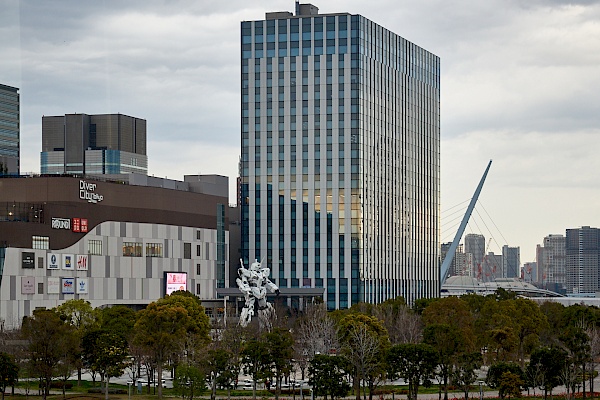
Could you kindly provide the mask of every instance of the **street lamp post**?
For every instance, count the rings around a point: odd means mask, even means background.
[[[479,390],[480,400],[483,400],[483,384],[484,382],[480,380],[479,382],[478,380],[479,386]]]

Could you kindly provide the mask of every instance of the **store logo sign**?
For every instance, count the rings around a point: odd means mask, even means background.
[[[70,219],[60,218],[52,218],[51,223],[51,227],[54,229],[63,229],[70,230],[71,228],[71,221]]]
[[[89,183],[83,180],[80,180],[79,189],[79,199],[86,200],[90,203],[97,203],[103,201],[103,195],[96,193],[97,184],[93,183]]]

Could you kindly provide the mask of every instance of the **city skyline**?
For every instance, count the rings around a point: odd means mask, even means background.
[[[495,159],[480,199],[509,245],[521,247],[521,262],[535,261],[535,248],[548,234],[564,234],[567,228],[599,225],[600,203],[595,195],[599,185],[593,173],[600,165],[594,154],[600,131],[597,111],[599,102],[593,88],[600,78],[592,72],[597,68],[600,45],[599,4],[582,1],[565,6],[555,1],[538,1],[524,5],[517,2],[478,2],[412,4],[378,0],[367,4],[356,1],[330,1],[318,5],[322,13],[343,11],[364,16],[441,56],[442,212],[470,198],[488,159]],[[230,2],[223,4],[145,2],[82,4],[67,1],[55,4],[10,0],[3,3],[1,52],[6,58],[0,65],[1,83],[19,88],[21,97],[21,172],[38,172],[42,115],[119,113],[143,116],[148,122],[148,142],[149,174],[179,179],[185,174],[216,173],[231,177],[230,200],[235,198],[234,186],[239,150],[239,21],[261,19],[266,11],[293,11],[293,1]],[[440,242],[450,241],[454,232],[446,234],[442,217]],[[465,232],[487,235],[473,227]]]

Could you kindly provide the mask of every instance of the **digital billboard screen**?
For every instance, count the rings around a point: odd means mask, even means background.
[[[175,291],[183,290],[187,290],[187,273],[177,272],[165,272],[165,294],[169,295]]]

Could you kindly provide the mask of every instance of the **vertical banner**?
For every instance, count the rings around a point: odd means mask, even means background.
[[[80,271],[88,270],[88,255],[77,255],[77,261],[76,268],[79,272]]]
[[[62,257],[63,264],[62,265],[62,269],[67,270],[74,270],[75,265],[74,264],[74,255],[70,254],[63,254]]]
[[[60,269],[60,265],[61,259],[59,254],[51,253],[50,252],[47,256],[47,269]]]
[[[50,294],[59,294],[60,292],[60,278],[56,277],[48,277],[47,280],[47,293]]]

